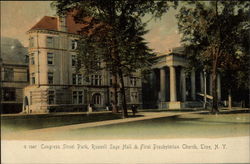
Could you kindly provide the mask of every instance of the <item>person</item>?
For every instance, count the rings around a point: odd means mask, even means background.
[[[93,112],[93,109],[91,104],[89,104],[88,107],[88,112]]]
[[[134,117],[136,112],[137,114],[136,106],[133,104],[131,108],[133,113],[133,115]]]
[[[109,104],[106,104],[106,111],[109,111]]]

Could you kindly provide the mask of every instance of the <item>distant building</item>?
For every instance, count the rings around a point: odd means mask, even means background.
[[[24,107],[23,112],[30,113],[43,113],[57,111],[86,111],[87,105],[92,103],[95,109],[104,109],[106,105],[111,103],[111,98],[115,94],[111,92],[111,74],[106,70],[101,70],[87,77],[84,74],[84,70],[76,71],[77,55],[76,50],[79,37],[79,32],[84,25],[82,24],[76,24],[73,19],[72,15],[68,15],[65,17],[53,17],[45,16],[26,33],[29,35],[29,65],[30,85],[24,89]],[[127,100],[128,104],[134,104],[141,105],[141,80],[139,77],[139,72],[136,72],[133,77],[128,77],[124,78],[126,88]],[[101,66],[106,63],[100,63]]]
[[[1,57],[0,55],[1,61],[1,96],[1,113],[18,113],[22,111],[23,93],[23,88],[29,84],[28,79],[29,81],[28,72],[28,53],[27,48],[23,47],[23,45],[16,39],[11,38],[1,37]]]

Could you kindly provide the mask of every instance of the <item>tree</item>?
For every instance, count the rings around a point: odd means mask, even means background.
[[[212,74],[212,89],[213,103],[211,113],[218,113],[217,86],[217,76],[218,72],[227,72],[232,73],[232,70],[237,71],[236,65],[240,66],[242,64],[246,64],[247,61],[241,60],[249,54],[249,50],[245,47],[241,33],[245,33],[249,32],[249,18],[247,14],[249,14],[249,2],[235,1],[216,1],[210,1],[206,2],[196,1],[188,2],[188,5],[182,7],[179,14],[177,15],[179,31],[182,33],[182,41],[189,51],[193,52],[188,55],[192,62],[191,63],[192,67],[195,67],[195,63],[201,65],[200,69],[205,69]],[[235,61],[240,62],[236,64]],[[249,37],[248,39],[247,38],[249,44]]]
[[[127,0],[87,0],[83,1],[63,0],[59,0],[53,4],[56,7],[59,14],[64,14],[70,11],[76,11],[76,21],[82,23],[86,23],[88,24],[86,28],[82,29],[82,33],[87,34],[80,40],[79,57],[80,61],[84,64],[81,65],[90,72],[96,70],[96,65],[95,61],[103,61],[106,63],[104,67],[112,73],[112,79],[115,96],[113,101],[115,105],[113,107],[116,112],[117,98],[118,78],[120,84],[119,86],[122,98],[123,116],[127,118],[127,110],[124,84],[123,77],[129,75],[139,69],[143,71],[149,68],[153,54],[147,45],[147,43],[142,36],[147,32],[145,29],[146,23],[141,22],[145,14],[150,14],[154,17],[159,17],[168,10],[170,6],[169,3],[163,0],[156,1],[152,0],[137,0],[133,1]],[[174,6],[178,3],[177,2],[173,2]],[[86,17],[91,18],[85,21]]]

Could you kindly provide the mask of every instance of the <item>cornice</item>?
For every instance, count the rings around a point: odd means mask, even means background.
[[[65,34],[71,37],[75,37],[80,38],[80,34],[76,34],[67,32],[52,30],[42,29],[35,29],[31,30],[25,33],[27,34],[36,33],[51,34],[57,35],[61,34]]]

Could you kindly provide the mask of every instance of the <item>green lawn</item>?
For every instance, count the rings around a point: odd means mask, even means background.
[[[211,115],[206,115],[197,114],[193,115],[187,115],[179,117],[173,117],[163,118],[141,121],[113,125],[91,128],[79,129],[70,131],[68,136],[64,136],[65,138],[88,139],[147,139],[170,138],[190,138],[196,137],[200,138],[223,137],[248,136],[250,135],[250,114],[233,114]]]
[[[42,139],[46,136],[47,139],[65,140],[98,139],[152,139],[175,138],[202,138],[225,137],[248,136],[250,135],[250,113],[241,113],[227,114],[222,114],[217,115],[203,114],[190,114],[179,116],[160,118],[148,120],[102,126],[70,130],[58,131],[52,131],[41,136],[34,136],[34,139]],[[2,120],[2,133],[6,134],[11,131],[20,131],[25,130],[60,126],[80,123],[116,119],[120,119],[120,116],[109,113],[103,114],[81,115],[50,116],[50,117],[22,119],[6,119]]]
[[[77,114],[61,114],[63,115],[58,114],[38,115],[32,115],[21,116],[11,117],[2,117],[1,120],[1,126],[2,132],[8,133],[8,132],[28,130],[46,128],[51,127],[55,127],[69,125],[83,123],[101,121],[108,120],[121,119],[120,115],[109,113],[94,113],[87,115],[89,114],[79,114],[75,113]]]

